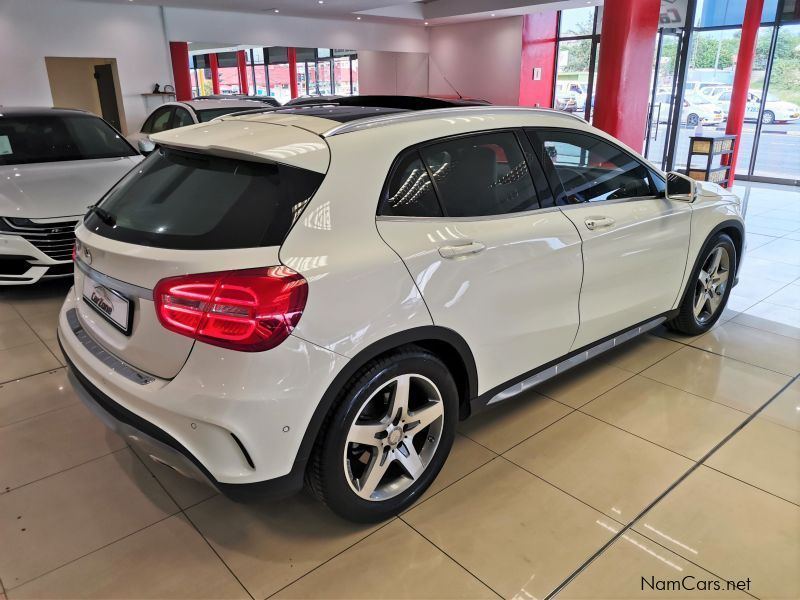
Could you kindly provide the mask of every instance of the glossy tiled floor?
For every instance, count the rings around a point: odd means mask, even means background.
[[[749,580],[749,594],[758,598],[800,598],[800,381],[791,382],[800,370],[800,193],[796,189],[755,186],[738,190],[748,195],[749,246],[741,278],[721,323],[699,339],[680,338],[660,330],[464,424],[445,469],[422,501],[398,518],[378,526],[356,526],[340,520],[306,496],[257,506],[235,504],[138,456],[82,408],[68,387],[55,339],[55,317],[64,285],[0,291],[0,598],[321,598],[542,598],[555,593],[559,598],[748,597],[743,591],[703,591],[721,580]],[[697,589],[684,592],[642,591],[642,577],[656,587],[688,576]]]

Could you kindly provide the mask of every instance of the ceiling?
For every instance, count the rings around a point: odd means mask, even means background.
[[[157,5],[173,7],[273,14],[277,17],[284,16],[310,17],[334,19],[349,19],[402,22],[435,25],[523,14],[544,9],[553,10],[571,7],[598,4],[603,0],[367,0],[287,0],[94,0],[106,3]]]

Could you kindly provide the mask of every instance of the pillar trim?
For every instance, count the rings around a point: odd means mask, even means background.
[[[181,101],[191,100],[192,94],[189,51],[187,42],[175,41],[170,41],[169,46],[176,100]]]

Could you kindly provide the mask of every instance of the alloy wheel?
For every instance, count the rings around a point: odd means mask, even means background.
[[[694,295],[693,310],[695,318],[698,324],[705,324],[715,316],[721,305],[728,285],[730,272],[730,256],[727,249],[723,245],[718,245],[710,253],[699,272]]]
[[[430,379],[418,374],[405,374],[387,381],[364,402],[348,431],[343,456],[345,475],[352,490],[364,500],[383,501],[394,497],[406,490],[423,474],[433,459],[440,440],[444,424],[444,405],[440,391]]]

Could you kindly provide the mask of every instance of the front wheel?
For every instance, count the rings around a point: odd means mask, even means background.
[[[762,123],[767,124],[773,124],[775,121],[775,116],[774,112],[768,110],[763,113],[762,118]]]
[[[716,323],[724,309],[731,291],[737,263],[736,249],[729,235],[721,233],[713,237],[705,246],[702,257],[690,278],[677,316],[667,324],[672,329],[688,335],[698,335],[706,332]]]
[[[696,114],[692,113],[688,115],[687,120],[687,125],[690,126],[697,126],[700,121],[700,117]]]
[[[398,514],[419,498],[433,481],[444,463],[453,443],[458,412],[458,394],[455,382],[445,365],[434,355],[421,348],[410,346],[396,353],[369,363],[357,373],[343,391],[339,404],[325,425],[311,461],[308,480],[312,491],[340,516],[357,522],[377,522]]]

